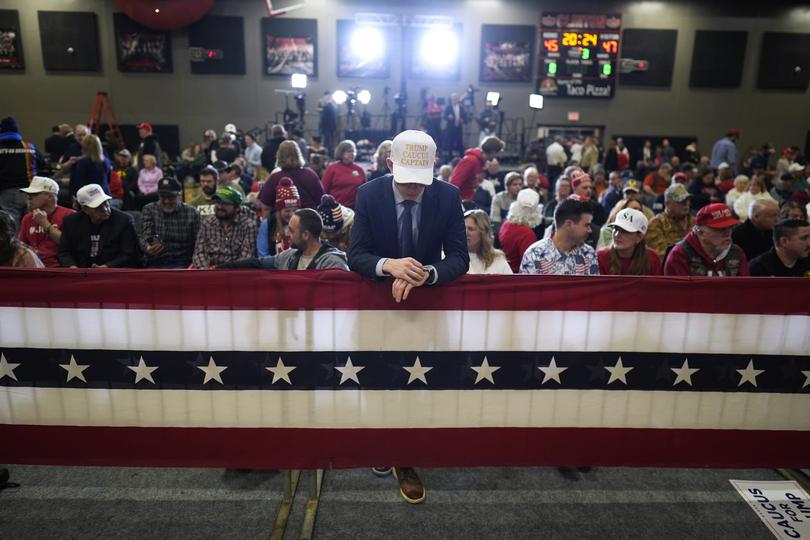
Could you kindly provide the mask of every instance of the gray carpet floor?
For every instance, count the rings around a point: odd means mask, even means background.
[[[426,504],[411,506],[400,499],[394,478],[375,478],[368,469],[326,471],[314,536],[323,539],[681,539],[769,539],[774,537],[730,485],[728,479],[782,480],[773,470],[726,470],[598,468],[566,477],[554,468],[481,468],[473,469],[419,469],[428,491]],[[36,466],[11,466],[12,480],[21,483],[21,487],[0,492],[0,539],[227,539],[250,539],[269,538],[281,494],[284,475],[275,471],[242,471],[215,469],[73,468]],[[302,521],[309,477],[303,475],[285,539],[296,538]]]

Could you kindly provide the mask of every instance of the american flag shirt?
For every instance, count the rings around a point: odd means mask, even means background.
[[[560,252],[554,244],[551,238],[545,238],[534,243],[527,249],[523,256],[520,267],[521,274],[566,275],[599,275],[598,261],[595,250],[589,244],[584,244],[575,248],[567,253]]]

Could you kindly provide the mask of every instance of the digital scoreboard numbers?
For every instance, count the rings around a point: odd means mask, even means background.
[[[543,12],[541,19],[539,44],[540,48],[537,85],[537,92],[543,95],[565,97],[612,98],[614,94],[620,42],[621,16],[617,14],[609,15],[555,13]]]

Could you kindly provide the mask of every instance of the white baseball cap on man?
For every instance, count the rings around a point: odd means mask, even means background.
[[[616,214],[614,222],[610,224],[611,228],[617,227],[628,232],[640,232],[642,235],[646,233],[648,228],[648,221],[646,217],[641,211],[630,208],[625,208]]]
[[[435,161],[436,145],[432,137],[422,131],[414,130],[406,130],[396,136],[393,140],[392,144],[391,159],[393,163],[392,171],[395,183],[415,183],[430,186],[433,182],[433,168]]]
[[[96,208],[105,202],[111,199],[113,197],[108,196],[98,184],[89,184],[84,186],[77,191],[76,198],[80,205],[92,208]]]
[[[20,191],[31,194],[35,194],[44,192],[51,193],[58,196],[59,190],[59,186],[57,182],[51,178],[39,176],[34,176],[27,188],[20,188]]]

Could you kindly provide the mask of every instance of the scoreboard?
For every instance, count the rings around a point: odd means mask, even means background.
[[[575,14],[544,12],[541,18],[539,42],[540,48],[537,85],[537,90],[541,95],[565,97],[612,98],[614,93],[620,43],[621,15],[605,15]]]

